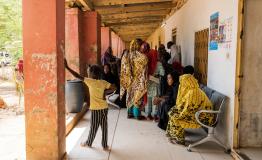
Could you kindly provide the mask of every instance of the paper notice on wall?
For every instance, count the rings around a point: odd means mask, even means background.
[[[218,48],[218,41],[219,37],[218,39],[219,29],[219,12],[215,12],[217,13],[212,14],[210,18],[210,35],[209,50],[217,50]]]
[[[221,46],[222,47],[229,50],[231,47],[232,42],[233,26],[233,17],[229,17],[231,18],[228,18],[220,22],[219,29],[219,42]]]

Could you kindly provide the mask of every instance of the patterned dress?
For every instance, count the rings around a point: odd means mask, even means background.
[[[136,107],[140,107],[141,105],[142,100],[143,96],[147,93],[148,77],[148,70],[147,66],[148,60],[146,56],[138,51],[138,46],[134,43],[136,42],[131,42],[131,50],[129,54],[125,54],[122,58],[121,65],[120,86],[121,87],[120,92],[120,97],[122,98],[125,92],[127,93],[126,100],[127,108],[130,108],[134,106]]]
[[[180,77],[180,83],[176,104],[176,106],[172,107],[168,114],[169,114],[169,120],[167,128],[167,133],[171,138],[175,139],[180,142],[184,142],[185,139],[184,134],[184,129],[187,128],[199,128],[200,126],[197,122],[195,118],[195,113],[200,110],[210,110],[212,109],[212,105],[210,101],[204,92],[200,89],[197,80],[192,76],[194,75],[187,74]],[[202,114],[200,117],[201,122],[202,122],[206,124],[212,124],[213,122],[213,115],[211,114]]]

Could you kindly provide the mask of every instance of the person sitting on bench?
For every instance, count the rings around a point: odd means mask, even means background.
[[[169,139],[171,143],[173,143],[185,145],[185,133],[184,129],[187,128],[199,128],[200,126],[197,122],[195,118],[195,113],[200,110],[212,110],[212,104],[211,102],[206,95],[199,87],[198,81],[194,78],[193,73],[194,75],[194,68],[191,66],[186,66],[184,69],[184,75],[180,76],[180,82],[177,99],[176,104],[176,106],[172,107],[168,114],[169,114],[169,119],[167,129],[167,136],[171,139]],[[211,124],[213,121],[213,115],[211,114],[202,114],[200,118],[201,122],[205,123],[206,124]]]

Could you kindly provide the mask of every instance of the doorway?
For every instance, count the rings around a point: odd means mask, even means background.
[[[174,44],[177,44],[177,28],[173,28],[175,29],[172,29],[172,40]]]

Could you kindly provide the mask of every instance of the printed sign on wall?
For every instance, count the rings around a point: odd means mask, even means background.
[[[222,47],[226,49],[230,49],[231,47],[232,38],[233,28],[233,17],[231,17],[222,21],[221,22],[219,28],[219,42],[221,46]]]
[[[218,39],[219,29],[219,12],[214,13],[212,16],[211,14],[210,21],[210,35],[209,50],[218,50],[218,43],[219,37]]]

